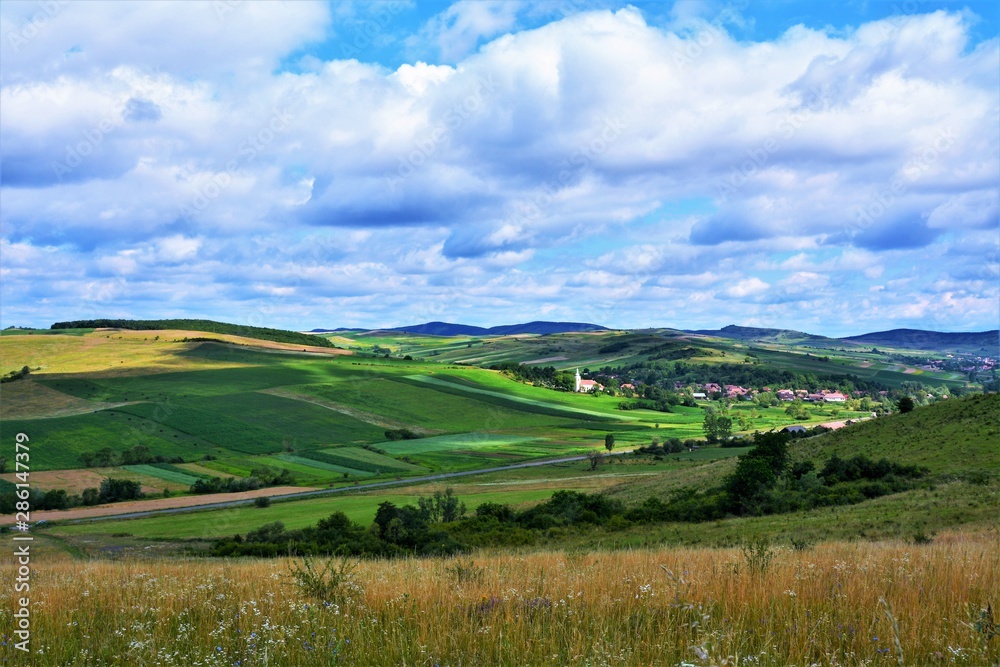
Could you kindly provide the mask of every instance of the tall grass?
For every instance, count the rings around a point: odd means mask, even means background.
[[[36,561],[32,589],[34,665],[669,665],[851,665],[998,664],[1000,641],[982,629],[983,609],[1000,601],[1000,550],[995,536],[951,533],[923,546],[901,543],[833,543],[802,551],[777,550],[767,569],[751,568],[738,549],[665,549],[624,552],[546,553],[360,563],[350,570],[350,586],[321,599],[323,587],[300,587],[290,561]],[[7,638],[0,655],[3,664],[25,664]],[[0,613],[0,631],[9,636],[13,613],[8,605]],[[4,562],[2,587],[12,591],[14,566]]]

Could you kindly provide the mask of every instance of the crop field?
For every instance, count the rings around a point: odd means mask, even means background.
[[[512,393],[508,394],[457,382],[449,381],[448,376],[407,376],[405,380],[429,386],[436,390],[459,395],[472,395],[480,399],[501,405],[511,405],[523,410],[531,410],[555,416],[571,418],[587,417],[593,419],[604,420],[615,419],[625,421],[635,421],[636,418],[621,414],[615,414],[574,407],[562,407],[554,405],[550,401],[534,399]]]
[[[534,413],[517,404],[498,405],[489,402],[488,398],[471,394],[458,395],[441,391],[434,391],[435,387],[411,384],[394,378],[374,378],[345,387],[340,384],[295,386],[295,389],[314,396],[390,418],[412,427],[458,432],[489,428],[493,425],[515,424],[526,427],[560,424],[560,419],[577,416],[559,413],[553,416]]]
[[[195,476],[208,478],[213,477],[220,477],[224,478],[234,476],[234,475],[217,470],[195,463],[180,463],[175,465],[177,468],[188,472]]]
[[[64,333],[60,332],[47,335],[7,335],[0,337],[0,372],[5,373],[28,365],[36,374],[93,373],[106,377],[187,370],[207,367],[197,355],[187,356],[178,353],[195,349],[203,343],[180,342],[184,338],[207,336],[204,332],[164,331],[104,331]],[[268,342],[214,334],[210,337],[246,344],[265,345]],[[214,366],[228,363],[215,361]],[[237,365],[238,361],[227,365]],[[344,351],[330,350],[334,353]]]
[[[292,582],[292,561],[182,562],[52,560],[32,589],[34,609],[32,632],[35,666],[78,664],[82,654],[93,664],[118,664],[124,654],[132,664],[283,665],[371,665],[373,655],[383,664],[597,665],[750,664],[767,666],[917,664],[990,665],[1000,660],[1000,646],[983,625],[987,607],[1000,589],[1000,560],[993,537],[950,532],[926,547],[898,542],[832,543],[801,551],[779,549],[764,563],[747,558],[739,549],[654,549],[479,555],[467,558],[361,562],[328,594],[330,605]],[[13,641],[0,648],[1,660],[13,660]],[[10,607],[0,610],[3,624],[12,623]]]
[[[461,451],[504,448],[514,445],[520,445],[536,441],[535,438],[524,436],[511,436],[495,435],[487,433],[469,433],[467,434],[451,435],[383,443],[381,447],[393,455],[417,454],[435,451]]]
[[[116,416],[111,410],[92,414],[39,420],[5,420],[3,425],[6,433],[24,432],[30,435],[32,442],[44,442],[49,446],[33,448],[31,458],[32,470],[47,470],[80,467],[80,453],[97,451],[105,447],[120,451],[138,445],[146,445],[156,453],[170,458],[181,456],[189,460],[200,457],[209,451],[205,446],[198,446],[199,439],[173,429],[143,426],[141,418],[133,417],[130,422],[127,415],[120,413]]]
[[[4,384],[0,392],[3,399],[0,403],[0,416],[3,420],[12,419],[34,419],[69,416],[89,413],[118,405],[86,400],[52,389],[43,383],[28,379],[22,381]]]
[[[30,471],[30,481],[32,486],[42,491],[47,491],[53,489],[64,489],[71,494],[80,494],[85,488],[99,488],[102,481],[106,478],[108,474],[102,474],[101,469],[67,469],[63,470],[39,471]],[[17,482],[14,471],[0,475],[0,478],[9,483]]]
[[[426,472],[425,468],[394,459],[390,457],[358,447],[338,447],[302,453],[305,457],[319,461],[326,461],[333,464],[342,465],[372,472]]]
[[[316,475],[318,470],[334,473],[341,476],[345,473],[352,476],[361,477],[373,476],[374,472],[338,465],[311,458],[284,453],[280,453],[270,457],[263,457],[259,459],[266,464],[270,464],[289,469],[295,472],[306,472]],[[294,468],[286,464],[294,464]],[[281,463],[271,463],[277,461]]]
[[[165,464],[150,465],[146,464],[140,464],[136,465],[126,465],[121,467],[128,471],[145,475],[187,486],[194,484],[200,478],[181,470],[170,467],[164,467]]]

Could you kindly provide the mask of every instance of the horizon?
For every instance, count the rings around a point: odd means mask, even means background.
[[[1000,328],[1000,71],[1000,8],[995,2],[848,3],[682,1],[663,5],[602,0],[518,2],[269,3],[224,1],[171,4],[120,2],[0,3],[0,328],[87,319],[209,319],[283,329],[397,327],[447,319],[484,327],[531,320],[626,324],[628,328],[718,329],[712,322],[798,331],[838,338],[896,329],[979,333]]]
[[[487,329],[498,327],[518,326],[531,323],[578,324],[598,326],[608,331],[630,331],[666,329],[690,333],[719,331],[730,326],[743,328],[766,329],[816,335],[832,339],[844,339],[866,335],[905,330],[944,334],[986,334],[1000,332],[1000,329],[968,330],[937,330],[915,329],[911,327],[895,327],[878,330],[869,330],[857,333],[835,335],[784,327],[755,327],[734,323],[712,327],[694,327],[682,328],[664,325],[657,325],[638,327],[616,327],[594,322],[551,320],[528,320],[484,325],[442,320],[429,320],[429,321],[398,325],[370,327],[369,326],[292,328],[286,330],[304,333],[323,332],[334,332],[338,330],[382,331],[433,324],[443,324],[453,326],[466,326]],[[248,324],[236,322],[227,322],[210,318],[101,318],[94,319],[206,319],[222,323],[237,324]],[[41,327],[28,327],[12,324],[4,327],[4,329],[16,328],[41,330],[50,329],[52,325]]]

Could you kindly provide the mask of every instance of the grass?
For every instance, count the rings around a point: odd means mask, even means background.
[[[0,419],[33,419],[68,416],[90,413],[108,407],[113,407],[114,404],[86,400],[51,388],[45,384],[30,379],[0,384]]]
[[[343,466],[292,454],[282,453],[274,456],[273,458],[285,462],[297,464],[309,468],[313,468],[341,474],[346,473],[351,475],[365,477],[373,475],[373,472],[360,469]]]
[[[114,411],[103,411],[92,414],[48,419],[26,420],[4,420],[3,425],[4,432],[14,433],[23,432],[28,434],[32,443],[45,443],[46,446],[33,446],[31,450],[31,467],[33,471],[73,468],[81,465],[79,455],[84,452],[93,452],[109,446],[118,453],[137,445],[147,446],[155,453],[171,458],[179,456],[189,459],[199,457],[210,450],[205,446],[199,446],[199,439],[170,428],[162,428],[134,416],[129,422],[128,416]]]
[[[897,542],[864,544],[834,543],[799,552],[779,548],[765,572],[751,573],[739,549],[643,549],[634,551],[476,555],[471,558],[360,562],[329,607],[293,583],[291,561],[178,562],[54,560],[45,564],[45,576],[32,581],[32,628],[33,664],[42,667],[71,664],[120,664],[124,655],[131,664],[265,665],[370,664],[525,665],[708,665],[713,664],[794,665],[997,664],[1000,645],[981,630],[982,612],[1000,589],[1000,560],[993,537],[949,532],[925,547]],[[0,660],[14,660],[13,641],[0,647]],[[0,613],[0,622],[11,625],[13,612],[8,605]]]
[[[137,538],[150,539],[213,539],[246,532],[275,521],[281,521],[290,529],[302,528],[311,525],[337,511],[342,511],[353,520],[366,526],[370,525],[381,502],[388,501],[400,505],[416,503],[419,496],[428,495],[434,491],[423,488],[411,487],[408,492],[386,491],[375,493],[346,493],[328,497],[276,503],[268,508],[240,507],[218,510],[206,510],[184,515],[166,515],[112,522],[93,522],[54,527],[49,530],[58,536],[93,535],[126,532]],[[532,503],[547,499],[553,493],[551,484],[540,488],[522,488],[515,491],[482,488],[470,493],[462,493],[461,498],[471,512],[482,502]]]
[[[337,465],[343,465],[373,472],[425,472],[424,468],[394,459],[390,457],[358,447],[338,447],[302,453],[304,457],[327,462]]]
[[[56,333],[45,335],[0,335],[0,372],[5,373],[27,365],[37,374],[70,373],[98,373],[109,376],[143,372],[161,372],[204,367],[200,360],[177,355],[178,350],[194,348],[198,343],[175,343],[185,336],[185,332],[117,332],[113,334],[104,332],[76,333]],[[160,340],[154,340],[158,334],[162,334]]]
[[[535,437],[498,435],[486,433],[468,433],[455,435],[440,436],[410,440],[403,440],[384,443],[379,447],[394,455],[418,454],[434,451],[456,451],[465,452],[473,450],[502,448],[536,441]]]
[[[408,426],[450,432],[472,431],[484,428],[494,428],[512,425],[528,427],[558,424],[563,414],[553,415],[532,413],[517,405],[496,405],[480,396],[433,391],[436,387],[410,384],[391,377],[376,377],[358,382],[300,386],[295,389],[323,399],[390,418]],[[579,415],[568,415],[575,418]]]
[[[996,478],[1000,473],[1000,394],[971,395],[960,400],[951,399],[916,409],[910,413],[894,415],[866,422],[816,438],[801,441],[796,449],[799,457],[826,458],[835,453],[843,458],[860,454],[875,458],[885,457],[897,462],[923,466],[938,474],[967,474],[971,472]]]
[[[167,481],[189,486],[193,484],[200,478],[177,469],[163,468],[159,466],[141,464],[137,465],[126,465],[121,467],[131,472],[137,473],[153,477]]]
[[[481,400],[526,411],[533,411],[553,416],[579,419],[585,417],[602,421],[610,420],[635,421],[635,417],[620,414],[616,415],[603,412],[573,407],[565,407],[554,405],[551,401],[494,391],[484,387],[472,386],[449,380],[449,376],[407,376],[405,380],[429,386],[435,390],[458,395],[472,395]],[[486,374],[478,376],[484,378]]]

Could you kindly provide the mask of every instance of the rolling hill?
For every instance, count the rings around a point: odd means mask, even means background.
[[[693,330],[685,332],[744,341],[770,342],[788,344],[804,343],[829,342],[836,339],[830,339],[824,336],[817,335],[791,330],[768,328],[746,327],[733,324],[718,330]]]
[[[200,319],[167,319],[145,320],[113,319],[94,319],[77,321],[57,322],[50,326],[52,331],[106,328],[141,331],[166,330],[182,330],[234,335],[261,340],[324,347],[337,347],[323,337],[292,331],[246,325],[240,325]]]
[[[909,329],[895,329],[887,331],[876,332],[841,338],[842,340],[877,346],[942,351],[982,351],[991,355],[996,355],[1000,346],[1000,330],[977,332],[943,332]]]
[[[605,331],[609,329],[602,326],[588,323],[536,321],[526,323],[510,325],[501,325],[487,328],[476,326],[435,321],[422,324],[397,327],[384,330],[417,334],[441,336],[490,336],[524,334],[536,334],[540,335],[572,332]]]

